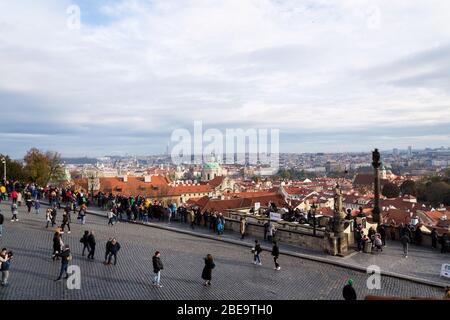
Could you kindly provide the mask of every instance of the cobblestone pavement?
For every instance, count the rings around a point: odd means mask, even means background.
[[[0,204],[5,219],[3,237],[0,241],[1,246],[14,251],[14,261],[11,268],[10,287],[0,288],[0,300],[15,299],[38,299],[49,300],[74,299],[91,300],[108,299],[131,300],[201,300],[205,299],[218,300],[241,299],[263,300],[282,299],[341,299],[342,287],[350,277],[354,280],[359,299],[369,294],[407,297],[416,296],[441,298],[443,294],[441,289],[389,277],[382,277],[381,290],[369,290],[366,286],[367,274],[344,268],[284,255],[280,257],[281,271],[274,271],[270,253],[264,251],[262,255],[263,266],[256,266],[251,263],[252,255],[248,249],[241,246],[150,227],[125,223],[120,223],[108,228],[106,219],[91,215],[87,216],[87,224],[82,226],[73,219],[72,234],[63,234],[63,240],[70,245],[74,257],[72,264],[80,266],[82,274],[81,290],[68,290],[64,281],[54,282],[59,270],[60,263],[51,260],[53,230],[45,228],[45,215],[26,214],[24,206],[19,209],[19,222],[11,222],[9,207],[5,204]],[[81,245],[79,241],[84,230],[95,230],[97,241],[96,261],[89,261],[81,256]],[[102,261],[106,240],[113,236],[117,238],[122,247],[119,253],[117,266],[103,266]],[[165,268],[162,273],[163,288],[158,289],[151,286],[152,268],[151,257],[155,250],[160,250]],[[212,287],[206,288],[202,286],[201,274],[203,266],[203,257],[209,252],[215,257],[216,267],[213,272]],[[57,216],[60,223],[62,213],[61,210]]]
[[[441,266],[445,263],[450,263],[450,253],[445,254],[441,254],[439,249],[433,249],[428,247],[411,245],[409,249],[409,254],[407,260],[403,256],[403,250],[400,242],[387,240],[387,244],[382,253],[375,252],[371,254],[354,252],[343,258],[332,256],[316,250],[310,250],[298,246],[283,244],[281,249],[286,252],[308,256],[325,260],[350,267],[361,267],[365,269],[372,265],[376,265],[380,267],[382,272],[391,273],[427,282],[431,282],[443,286],[450,285],[450,280],[440,277]],[[218,236],[206,228],[202,227],[197,227],[193,231],[188,224],[175,222],[170,223],[153,220],[150,225],[163,226],[170,229],[193,232],[197,234],[205,235],[218,239],[235,241],[252,245],[255,239],[247,236],[243,242],[237,233],[226,231],[224,235]],[[90,210],[102,215],[106,215],[106,212],[98,209]],[[269,245],[267,242],[262,245]]]

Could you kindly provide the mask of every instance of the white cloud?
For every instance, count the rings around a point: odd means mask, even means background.
[[[220,1],[194,0],[187,1],[163,0],[146,1],[142,0],[107,1],[99,7],[86,7],[86,1],[80,2],[82,25],[80,31],[66,28],[66,8],[77,1],[43,1],[38,3],[31,1],[0,2],[0,25],[0,91],[18,99],[27,97],[27,103],[21,103],[18,112],[35,111],[25,123],[39,128],[58,121],[61,133],[81,136],[90,131],[101,131],[101,141],[91,140],[105,154],[115,141],[105,143],[109,130],[118,130],[126,136],[164,134],[169,138],[171,129],[178,126],[191,127],[194,119],[221,128],[232,125],[276,127],[287,133],[322,132],[350,132],[376,126],[393,130],[416,126],[437,126],[450,122],[449,75],[448,60],[438,60],[433,52],[450,44],[450,3],[446,1],[397,1],[377,0],[355,1],[234,0]],[[416,139],[422,145],[442,142],[431,135],[425,139]],[[85,21],[88,9],[98,15]],[[17,122],[15,133],[19,133],[25,122]],[[166,142],[161,137],[161,148],[147,152],[163,151]],[[420,56],[421,64],[414,64],[415,56]],[[110,19],[106,23],[100,23],[103,15]],[[8,108],[0,99],[0,109]],[[11,115],[6,121],[21,119]]]

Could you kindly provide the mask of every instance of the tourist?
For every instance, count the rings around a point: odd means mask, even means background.
[[[66,274],[65,279],[68,279],[69,276],[68,271],[68,267],[69,263],[72,259],[72,258],[69,246],[67,245],[66,244],[63,248],[62,252],[58,253],[57,254],[58,259],[60,256],[61,260],[61,267],[60,272],[58,278],[54,281],[58,281],[62,279],[63,274]]]
[[[245,218],[243,217],[241,217],[240,222],[240,228],[241,240],[243,240],[245,236],[247,222]]]
[[[34,202],[34,204],[35,214],[39,214],[40,212],[40,203],[39,199],[36,199]]]
[[[376,248],[378,252],[380,249],[382,253],[383,249],[383,247],[382,249],[383,243],[381,239],[381,235],[378,233],[376,234],[375,235],[374,243],[373,243],[375,248]]]
[[[2,275],[1,282],[1,286],[6,287],[9,285],[8,281],[10,269],[11,261],[13,257],[13,255],[12,250],[8,252],[6,248],[3,248],[0,253],[0,268]]]
[[[69,217],[65,211],[63,214],[63,216],[61,228],[61,232],[63,235],[66,225],[68,228],[68,234],[72,233],[71,232],[70,226]]]
[[[276,230],[275,225],[272,223],[270,223],[268,235],[268,241],[271,242],[275,240],[275,236]]]
[[[208,254],[204,260],[205,261],[205,265],[202,274],[202,279],[205,280],[204,286],[211,286],[212,275],[212,271],[215,267],[215,262],[214,264],[213,258],[211,254]]]
[[[57,209],[55,207],[51,207],[53,208],[50,208],[51,213],[51,217],[52,227],[56,224],[57,213]]]
[[[80,238],[80,243],[84,244],[83,245],[82,254],[83,257],[85,255],[85,251],[87,248],[88,254],[88,255],[90,254],[89,237],[89,231],[85,230],[83,235],[81,239]]]
[[[80,222],[83,226],[85,224],[85,220],[86,212],[87,209],[86,204],[83,203],[81,206],[80,210],[79,211],[79,216]]]
[[[432,248],[436,249],[437,248],[438,238],[438,232],[437,234],[436,228],[433,228],[431,233],[432,247]]]
[[[261,255],[262,249],[258,241],[259,240],[255,240],[255,245],[252,249],[252,252],[254,256],[253,261],[254,259],[253,263],[258,265],[262,265],[261,260],[260,253]]]
[[[17,203],[13,203],[11,206],[12,217],[11,222],[17,221],[15,222],[19,221],[18,216],[17,218],[18,212],[18,208]]]
[[[107,264],[107,260],[110,253],[112,238],[109,238],[106,244],[105,249],[105,259],[104,264]]]
[[[278,262],[279,256],[279,249],[278,245],[276,241],[274,241],[273,244],[272,253],[271,253],[273,257],[275,266],[275,270],[281,270],[281,268]]]
[[[111,260],[114,255],[114,265],[116,265],[117,261],[117,255],[121,247],[120,245],[114,237],[109,243],[109,247],[107,244],[108,249],[106,250],[109,251],[107,262],[106,264],[109,265],[111,265]]]
[[[404,257],[407,258],[408,256],[408,252],[410,240],[410,238],[407,233],[404,233],[400,240],[402,244],[404,253]]]
[[[351,279],[349,279],[347,285],[344,286],[343,291],[343,296],[346,301],[353,301],[357,300],[357,295],[355,290],[353,286],[353,280]]]
[[[421,230],[420,225],[417,225],[417,226],[415,230],[414,241],[415,239],[415,244],[419,246],[423,243],[422,242],[423,235]]]
[[[355,238],[357,245],[357,251],[359,252],[364,249],[363,238],[363,231],[361,231],[358,227],[357,232],[355,232]]]
[[[13,204],[17,204],[18,196],[18,194],[16,190],[13,190],[11,193],[12,202]]]
[[[447,234],[448,233],[444,233],[441,238],[441,253],[446,253],[450,244],[450,240]]]
[[[31,197],[31,194],[27,193],[26,196],[26,203],[27,211],[28,215],[30,213],[33,206],[33,201]]]
[[[48,228],[50,222],[52,222],[52,213],[52,209],[50,208],[49,207],[46,211],[46,228]],[[52,223],[52,227],[53,227],[53,223]]]
[[[153,285],[159,288],[163,287],[162,286],[160,283],[160,278],[161,270],[163,270],[163,265],[160,258],[160,252],[158,251],[156,251],[152,259],[153,266],[155,277],[154,275]]]
[[[195,213],[193,209],[191,209],[189,213],[191,223],[190,225],[192,229],[194,229],[195,221]]]
[[[396,238],[396,224],[394,220],[392,220],[389,227],[390,227],[390,238],[391,240],[395,240]]]
[[[384,226],[385,225],[379,225],[377,229],[378,234],[379,233],[382,244],[382,246],[386,246],[386,230]]]
[[[91,230],[87,239],[88,244],[89,248],[89,253],[87,257],[87,258],[92,260],[96,259],[94,257],[95,253],[96,243],[94,232],[95,231]]]
[[[114,221],[115,215],[113,211],[114,210],[110,210],[107,215],[108,221],[108,227],[109,225],[113,226],[114,225]]]
[[[266,221],[264,225],[264,241],[267,241],[267,237],[270,225],[269,221]]]
[[[2,237],[3,231],[3,227],[4,217],[2,213],[1,212],[1,208],[0,211],[0,238]]]
[[[63,247],[64,247],[64,243],[63,243],[61,234],[60,233],[58,229],[54,234],[53,241],[53,250],[52,259],[55,260],[59,260],[58,252],[59,253],[61,252]]]

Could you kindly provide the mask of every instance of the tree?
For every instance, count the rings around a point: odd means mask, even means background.
[[[401,184],[400,189],[400,190],[403,195],[407,195],[416,196],[417,194],[416,183],[412,180],[406,180]]]
[[[433,182],[429,184],[428,183],[425,193],[426,198],[427,202],[434,206],[438,206],[444,202],[444,198],[450,191],[450,185],[444,182]]]
[[[36,148],[31,148],[33,149],[29,150],[24,158],[25,166],[24,170],[29,181],[37,183],[39,185],[43,186],[47,185],[51,181],[58,181],[62,179],[63,173],[63,168],[61,164],[60,156],[58,153],[49,151],[50,152],[44,153]]]
[[[393,183],[386,183],[383,187],[382,191],[382,195],[388,198],[395,198],[399,196],[400,192],[400,188],[396,185]]]

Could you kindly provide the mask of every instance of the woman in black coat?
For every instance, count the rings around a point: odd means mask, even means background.
[[[212,268],[213,270],[215,266],[212,255],[210,254],[209,253],[205,259],[205,266],[202,273],[202,279],[205,280],[204,286],[209,286],[211,285],[212,273]]]
[[[62,249],[62,245],[63,245],[60,232],[56,231],[54,234],[53,241],[53,252],[52,259],[55,260],[59,260],[58,253],[61,253]]]

